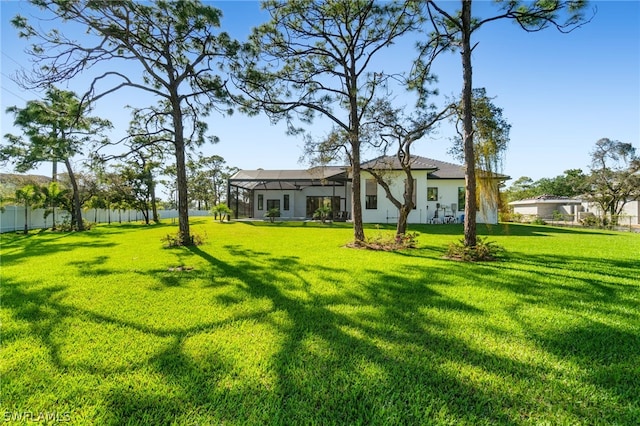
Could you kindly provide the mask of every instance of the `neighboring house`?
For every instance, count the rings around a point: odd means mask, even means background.
[[[514,201],[508,203],[512,208],[514,214],[522,215],[523,221],[529,221],[538,218],[548,221],[559,220],[578,223],[587,215],[603,216],[602,212],[596,204],[581,199],[548,195],[544,195],[533,198]],[[639,220],[640,212],[640,201],[628,201],[624,207],[619,219],[619,223],[625,225],[636,225],[640,224]]]
[[[514,214],[522,215],[523,220],[527,221],[535,219],[551,220],[558,219],[561,214],[565,221],[577,221],[580,212],[585,211],[582,200],[568,197],[548,195],[542,195],[537,197],[509,202]]]
[[[351,220],[352,204],[351,177],[347,166],[329,166],[300,170],[240,170],[228,180],[230,194],[236,189],[249,190],[250,217],[262,218],[270,208],[280,209],[280,217],[290,219],[309,219],[320,206],[327,206],[331,208],[333,220]],[[412,174],[415,181],[414,202],[416,206],[408,219],[408,223],[427,223],[462,222],[464,215],[464,166],[422,157],[412,156]],[[399,212],[386,197],[384,189],[377,184],[367,169],[384,169],[393,192],[397,199],[402,199],[405,175],[395,157],[381,157],[361,165],[361,203],[364,223],[395,223]],[[481,201],[477,217],[477,223],[498,223],[497,208],[488,208]],[[501,180],[509,178],[505,176],[499,176]]]
[[[631,200],[626,203],[623,208],[621,213],[618,218],[618,223],[621,225],[640,225],[640,200]],[[588,202],[584,202],[583,205],[585,211],[593,214],[599,217],[606,216],[597,204]]]

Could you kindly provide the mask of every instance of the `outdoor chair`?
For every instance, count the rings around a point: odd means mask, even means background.
[[[431,218],[430,223],[433,224],[437,224],[441,223],[440,220],[438,212],[438,209],[436,209],[433,217]]]

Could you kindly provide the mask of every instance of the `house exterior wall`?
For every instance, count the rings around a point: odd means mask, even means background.
[[[464,199],[464,193],[465,183],[464,179],[430,179],[427,186],[433,188],[438,188],[438,201],[427,201],[428,211],[428,216],[431,220],[435,215],[435,211],[439,204],[438,218],[440,219],[444,216],[453,216],[457,222],[462,222],[464,218],[464,204],[459,201],[459,193]],[[476,223],[498,224],[498,216],[497,207],[492,209],[488,209],[482,197],[476,216]]]
[[[341,186],[312,186],[303,188],[299,190],[255,190],[253,196],[253,218],[262,219],[267,212],[267,200],[279,200],[281,216],[280,217],[284,219],[289,218],[306,218],[306,201],[308,196],[321,197],[330,197],[335,196],[341,198],[341,207],[346,211],[351,211],[351,188],[349,184],[345,192],[345,187]],[[290,210],[284,210],[284,195],[289,195]],[[259,209],[258,197],[263,196],[263,202],[262,209]]]
[[[624,205],[619,221],[623,224],[636,225],[640,225],[640,201],[629,201]],[[584,211],[593,213],[597,216],[604,216],[600,208],[597,204],[593,203],[585,202],[583,205]]]
[[[538,205],[534,204],[528,204],[526,205],[519,205],[513,206],[513,212],[516,214],[520,214],[524,216],[537,216],[538,214]]]
[[[543,204],[542,204],[538,206],[538,214],[541,218],[545,219],[549,219],[553,217],[553,213],[556,209],[557,205]]]
[[[460,206],[458,198],[459,188],[464,188],[464,179],[428,179],[426,170],[415,170],[411,172],[416,182],[416,208],[412,210],[407,220],[411,224],[441,222],[444,216],[452,216],[456,222],[462,222],[464,211]],[[267,200],[279,200],[282,219],[294,219],[310,218],[306,211],[307,197],[328,197],[335,196],[341,199],[341,210],[352,212],[352,191],[351,182],[345,186],[316,186],[308,187],[298,190],[253,190],[253,218],[262,219],[267,211]],[[397,223],[398,210],[387,198],[384,189],[376,183],[377,209],[366,209],[366,180],[374,178],[367,172],[363,172],[362,177],[361,203],[364,223]],[[396,198],[401,199],[404,189],[404,171],[390,171],[389,175],[392,179],[391,189]],[[477,223],[497,223],[498,219],[497,209],[487,212],[481,207],[477,215]],[[437,200],[428,200],[428,188],[437,188]],[[290,209],[284,210],[284,195],[289,195]],[[262,209],[258,209],[258,201],[259,196],[263,197]],[[438,210],[438,220],[433,220],[436,209]]]
[[[623,214],[629,218],[628,220],[630,224],[636,225],[640,224],[640,201],[631,201],[625,205],[623,210]]]
[[[527,218],[531,218],[538,217],[545,220],[553,220],[555,211],[565,216],[564,220],[572,220],[577,222],[586,214],[592,214],[599,217],[604,215],[597,204],[588,202],[577,203],[568,204],[562,201],[542,200],[532,200],[529,202],[519,201],[511,203],[514,213],[522,215]],[[640,201],[629,201],[624,207],[618,222],[624,225],[640,225]]]
[[[377,192],[377,209],[366,209],[366,180],[373,179],[372,175],[367,172],[362,172],[362,185],[361,198],[363,217],[363,223],[393,223],[397,222],[398,214],[398,210],[386,196],[384,189],[380,186],[376,184]],[[409,214],[408,223],[427,223],[427,211],[426,207],[427,189],[427,171],[412,171],[413,178],[416,180],[414,191],[416,191],[416,208]],[[401,171],[391,171],[387,173],[392,184],[390,186],[392,194],[402,202],[403,197],[405,173]]]
[[[533,201],[533,199],[530,203],[522,204],[519,202],[513,205],[513,212],[528,217],[539,217],[540,219],[553,220],[556,212],[563,215],[566,221],[570,216],[574,221],[577,213],[583,210],[582,206],[578,204],[566,204],[566,201],[562,200],[557,201],[549,200],[541,200]]]
[[[411,171],[416,183],[416,208],[409,214],[408,223],[429,223],[441,221],[446,216],[452,216],[456,222],[462,222],[464,214],[464,206],[460,207],[458,198],[459,188],[464,188],[464,179],[428,179],[426,171]],[[366,179],[374,179],[368,172],[363,172],[362,178],[363,186],[361,198],[364,223],[396,223],[398,216],[398,210],[386,197],[386,193],[381,186],[377,185],[377,196],[378,202],[377,209],[366,209]],[[401,199],[404,189],[404,172],[398,171],[389,172],[390,180],[394,181],[391,187],[392,193],[396,198]],[[477,215],[477,223],[498,223],[497,208],[491,211],[481,208]],[[428,200],[428,188],[437,188],[437,200]],[[434,220],[436,210],[438,210],[438,217]]]
[[[428,181],[428,187],[433,188],[438,188],[437,192],[438,197],[437,201],[431,200],[427,201],[428,213],[429,220],[435,219],[436,210],[438,210],[437,216],[440,220],[445,216],[453,216],[457,222],[461,222],[464,214],[464,206],[460,209],[458,197],[458,188],[464,188],[464,179],[432,179]],[[482,218],[478,217],[478,221]]]

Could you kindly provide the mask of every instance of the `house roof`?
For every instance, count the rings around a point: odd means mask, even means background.
[[[582,200],[574,198],[563,196],[557,196],[545,194],[535,197],[519,200],[514,201],[507,203],[510,205],[521,205],[544,204],[581,204]]]
[[[248,189],[298,189],[302,187],[330,184],[336,185],[337,184],[343,185],[347,177],[346,166],[324,166],[303,170],[241,170],[234,174],[228,181],[236,186]]]
[[[378,169],[401,170],[402,168],[400,161],[396,156],[382,156],[361,164],[361,168],[365,170],[368,169]],[[436,170],[439,168],[434,164],[434,160],[418,156],[412,156],[410,162],[412,170]]]
[[[411,166],[412,170],[430,170],[428,177],[431,179],[465,179],[465,171],[464,166],[421,156],[411,156]],[[394,156],[382,156],[362,164],[361,167],[366,170],[367,169],[384,168],[392,170],[400,170],[401,166],[398,158]],[[497,173],[495,176],[501,180],[506,180],[511,177]]]
[[[347,166],[321,166],[305,170],[240,170],[228,180],[232,185],[249,189],[298,189],[302,187],[318,185],[343,185],[350,178]],[[465,171],[463,166],[451,163],[420,156],[411,156],[411,170],[427,170],[429,179],[465,179]],[[401,170],[400,160],[395,156],[382,156],[366,162],[361,165],[362,170],[375,169]],[[497,178],[501,180],[508,180],[509,176],[498,174]]]

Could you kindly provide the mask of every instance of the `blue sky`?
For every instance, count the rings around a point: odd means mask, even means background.
[[[505,157],[503,172],[514,178],[528,176],[534,179],[556,176],[571,168],[588,169],[591,151],[598,139],[605,137],[631,143],[640,151],[640,1],[598,1],[590,4],[598,10],[592,22],[568,34],[561,34],[553,28],[529,35],[511,22],[495,22],[478,31],[474,41],[479,43],[473,54],[474,87],[484,87],[512,126],[510,145]],[[207,121],[212,134],[220,137],[220,143],[200,148],[207,155],[222,155],[229,165],[245,169],[292,169],[306,167],[298,162],[304,144],[300,138],[287,136],[283,125],[271,125],[266,117],[246,117],[236,112],[231,118],[213,114]],[[23,51],[26,45],[8,23],[17,12],[27,16],[38,16],[40,12],[24,2],[1,2],[1,105],[2,111],[1,134],[17,131],[12,128],[12,117],[3,113],[8,106],[23,106],[27,100],[39,98],[42,93],[22,90],[10,78],[20,66],[28,66],[29,60]],[[266,19],[257,2],[230,1],[212,3],[223,10],[222,28],[238,39],[244,39],[253,27]],[[124,108],[136,95],[124,92],[104,99],[96,107],[94,114],[109,118],[115,125],[113,140],[124,136],[130,117]],[[452,54],[440,59],[435,68],[441,99],[459,94],[462,86],[460,55]],[[437,134],[419,142],[413,152],[419,155],[455,162],[447,153],[453,133],[451,126],[443,125]],[[410,39],[385,51],[385,64],[398,66],[408,64],[414,53]],[[481,17],[496,10],[489,2],[474,2],[474,14]],[[317,120],[309,130],[315,136],[322,136],[328,128],[327,120]],[[86,89],[87,80],[82,78],[62,87],[81,93]],[[44,165],[36,171],[48,175],[51,166]],[[53,22],[64,33],[68,25]]]

